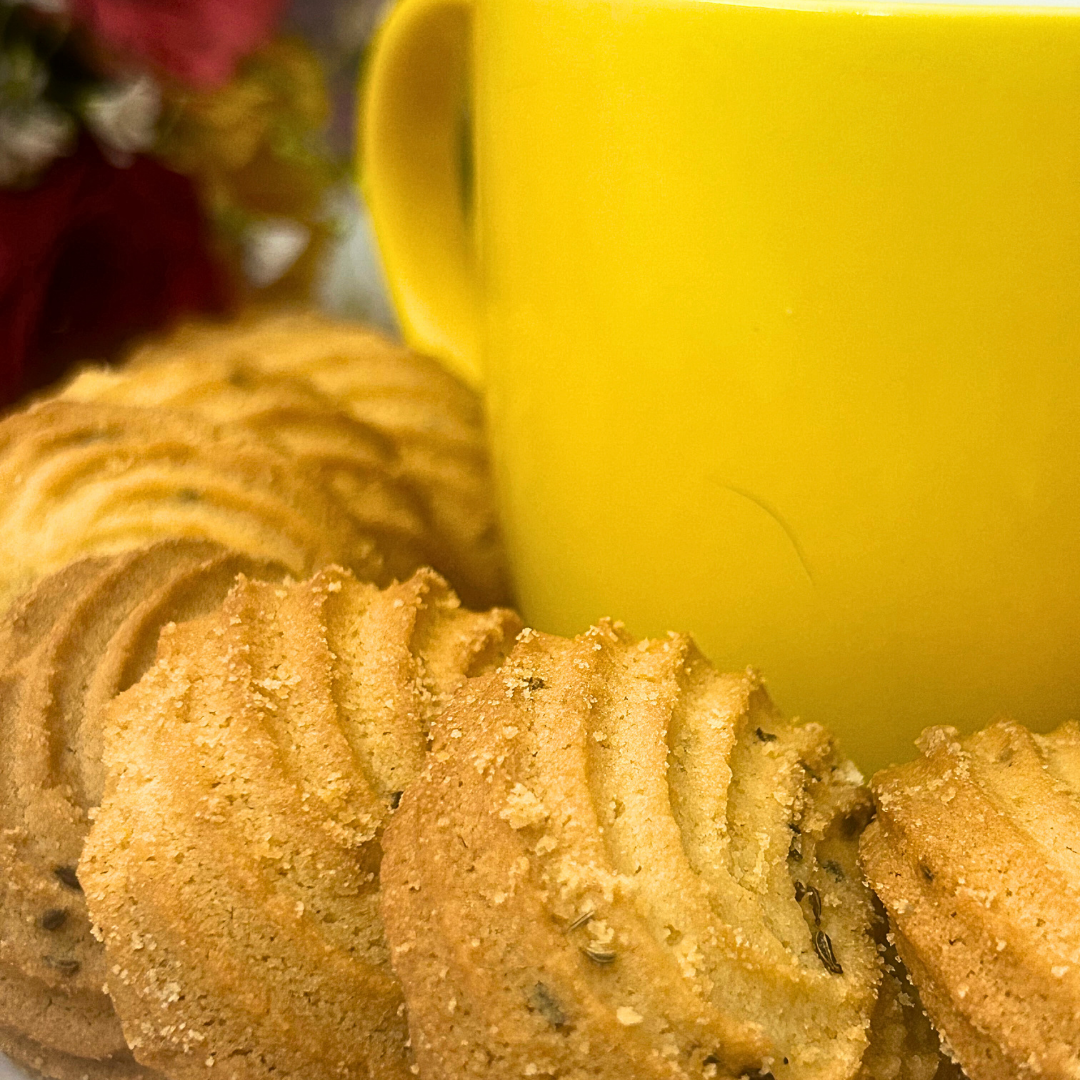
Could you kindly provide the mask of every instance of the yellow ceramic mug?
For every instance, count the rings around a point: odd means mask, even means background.
[[[1000,710],[1040,727],[1080,714],[1080,11],[1042,9],[794,2],[781,7],[682,0],[402,0],[384,28],[369,68],[362,122],[364,183],[407,337],[485,387],[505,523],[522,609],[535,626],[569,634],[608,612],[642,634],[687,627],[721,666],[759,665],[785,711],[831,724],[864,767],[910,756],[912,739],[926,723],[982,724]]]

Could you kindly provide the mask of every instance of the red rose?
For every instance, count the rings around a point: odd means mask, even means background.
[[[238,61],[268,41],[272,31],[282,12],[285,0],[70,0],[70,9],[73,16],[87,25],[99,39],[117,51],[140,59],[184,82],[206,87],[221,84],[230,78]]]
[[[33,190],[0,192],[0,403],[10,403],[28,390],[51,381],[73,361],[109,357],[130,335],[160,329],[185,312],[221,312],[227,307],[226,279],[209,253],[201,210],[190,181],[148,158],[136,157],[130,166],[118,168],[108,162],[90,139],[84,139],[74,156],[57,160]]]

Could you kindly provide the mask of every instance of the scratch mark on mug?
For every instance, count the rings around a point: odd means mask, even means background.
[[[778,510],[764,500],[747,490],[730,484],[721,484],[725,489],[750,501],[768,514],[781,528],[789,540],[811,585],[816,584],[804,550],[794,531]]]

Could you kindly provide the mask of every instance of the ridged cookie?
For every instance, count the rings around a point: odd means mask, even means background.
[[[117,369],[87,369],[62,390],[62,399],[189,410],[216,424],[239,426],[280,444],[331,487],[361,533],[372,536],[383,555],[388,576],[402,580],[422,566],[431,565],[462,591],[464,600],[486,606],[490,601],[470,580],[456,581],[459,560],[453,538],[445,537],[431,515],[426,484],[409,473],[408,464],[402,460],[395,439],[372,424],[353,417],[341,401],[323,394],[307,379],[293,375],[267,372],[247,363],[207,356],[184,356],[140,363]]]
[[[939,1039],[923,1009],[917,990],[913,987],[894,946],[886,940],[887,917],[878,904],[878,917],[875,921],[875,933],[884,962],[884,970],[870,1026],[870,1042],[856,1080],[964,1080],[960,1068],[942,1053]]]
[[[241,581],[216,615],[163,633],[158,663],[111,707],[105,747],[110,781],[78,871],[108,952],[110,991],[137,1059],[173,1078],[407,1078],[404,1002],[389,965],[378,908],[381,827],[424,759],[429,720],[465,678],[497,663],[520,625],[511,612],[466,613],[440,577],[427,570],[383,592],[333,568],[300,585],[277,587]]]
[[[421,357],[364,326],[305,310],[252,315],[226,326],[207,324],[188,325],[167,341],[150,344],[132,358],[133,368],[168,360],[232,362],[309,379],[322,392],[344,403],[353,417],[379,432],[396,451],[400,474],[415,488],[443,545],[443,571],[455,585],[464,602],[478,608],[506,602],[510,590],[495,512],[481,406],[478,396],[433,360]]]
[[[330,487],[285,451],[251,434],[220,428],[184,411],[52,400],[0,421],[0,488],[6,495],[0,514],[0,599],[10,599],[38,578],[82,557],[125,550],[170,537],[209,539],[255,558],[273,560],[300,577],[331,561],[345,563],[369,580],[384,580],[386,571],[373,538],[358,531]]]
[[[45,1077],[51,1080],[159,1080],[160,1075],[139,1065],[128,1051],[100,1061],[77,1056],[67,1055],[0,1028],[0,1051],[30,1075]]]
[[[386,831],[382,911],[396,971],[405,989],[414,1055],[424,1080],[525,1077],[607,1080],[768,1076],[796,1080],[854,1077],[864,1054],[881,965],[870,933],[871,901],[856,865],[857,836],[870,807],[855,768],[838,756],[822,727],[784,723],[754,675],[719,675],[684,635],[638,643],[608,622],[571,641],[526,631],[500,671],[466,685],[436,723],[434,753]]]
[[[93,938],[76,867],[103,786],[102,729],[104,710],[113,696],[133,684],[153,661],[160,627],[171,620],[193,618],[218,607],[240,571],[280,577],[283,570],[242,557],[207,541],[172,540],[120,555],[80,560],[41,581],[13,605],[0,624],[0,880],[0,1047],[25,1063],[44,1062],[36,1067],[50,1077],[124,1075],[138,1069],[129,1055],[117,1020],[103,988],[106,973],[104,951]]]
[[[1047,735],[1035,735],[1014,722],[1000,721],[964,740],[951,727],[928,728],[919,741],[921,755],[914,762],[880,772],[872,781],[878,815],[862,840],[862,859],[869,880],[888,910],[895,940],[930,1017],[971,1080],[1015,1080],[1029,1076],[1060,1080],[1080,1078],[1080,799],[1080,729],[1070,723]]]

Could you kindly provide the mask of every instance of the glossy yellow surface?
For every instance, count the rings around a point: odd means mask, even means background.
[[[523,610],[534,626],[569,634],[610,613],[641,634],[688,627],[720,666],[760,666],[785,711],[829,724],[865,769],[912,756],[911,740],[928,722],[976,727],[1001,710],[1042,728],[1080,713],[1080,12],[884,4],[766,7],[684,0],[404,0],[381,37],[367,88],[363,177],[408,336],[473,375],[483,368],[506,528]],[[460,201],[458,126],[470,55],[476,186],[471,212]]]

